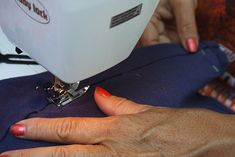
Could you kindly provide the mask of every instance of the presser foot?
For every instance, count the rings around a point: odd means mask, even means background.
[[[44,92],[46,92],[46,95],[47,99],[49,102],[50,103],[56,104],[58,107],[62,107],[67,105],[71,102],[85,94],[88,90],[89,90],[90,86],[87,86],[83,88],[79,88],[79,83],[69,84],[62,83],[58,78],[55,78],[54,84],[46,85],[48,86],[44,87]]]

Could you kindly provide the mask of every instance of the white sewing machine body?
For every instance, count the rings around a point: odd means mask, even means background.
[[[0,24],[8,39],[15,45],[27,53],[49,71],[66,83],[73,83],[85,79],[103,71],[115,65],[128,57],[133,49],[144,30],[159,0],[94,0],[92,1],[86,0],[1,0],[0,11]]]

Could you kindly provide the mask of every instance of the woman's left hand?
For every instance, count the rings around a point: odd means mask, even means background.
[[[63,146],[59,146],[43,148],[37,148],[7,152],[3,153],[0,157],[152,157],[181,156],[195,156],[200,155],[211,156],[215,156],[221,153],[226,153],[222,150],[227,150],[231,153],[233,149],[234,139],[234,117],[215,113],[206,110],[184,109],[180,110],[154,107],[138,104],[128,100],[110,95],[108,92],[101,88],[97,87],[95,94],[95,99],[100,109],[110,116],[105,118],[72,118],[50,119],[31,119],[22,121],[12,126],[11,131],[14,135],[20,138],[53,142],[67,144]],[[226,149],[229,145],[232,149]]]
[[[198,35],[195,12],[197,7],[198,0],[160,0],[159,4],[152,17],[137,45],[137,47],[141,47],[146,46],[153,45],[161,43],[173,43],[171,42],[181,43],[188,52],[193,53],[197,52],[198,48]]]

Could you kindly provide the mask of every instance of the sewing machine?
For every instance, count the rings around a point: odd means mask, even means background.
[[[159,1],[160,0],[95,0],[95,1],[81,0],[1,0],[0,11],[0,24],[3,31],[6,35],[9,41],[15,45],[19,51],[19,49],[29,54],[36,61],[49,71],[56,76],[55,83],[47,90],[52,90],[59,94],[55,98],[48,98],[53,102],[55,102],[62,106],[67,104],[87,91],[89,86],[79,89],[78,82],[95,75],[119,63],[128,57],[139,39],[150,19]]]

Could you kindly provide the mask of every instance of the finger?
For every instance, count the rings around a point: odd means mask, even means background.
[[[33,119],[30,119],[22,121],[16,124],[11,127],[11,133],[16,136],[25,139],[36,140],[54,142],[66,144],[96,144],[101,142],[109,136],[109,129],[112,128],[112,119],[110,118],[64,118],[52,119],[37,118]]]
[[[151,19],[151,20],[147,26],[143,34],[142,35],[140,40],[141,46],[142,47],[153,45],[157,44],[158,42],[159,44],[159,33],[156,26],[157,22],[157,19],[156,14],[154,14]]]
[[[197,52],[198,48],[198,32],[196,24],[195,10],[196,8],[196,0],[171,0],[170,3],[172,7],[175,17],[178,32],[182,43],[186,50],[193,53]]]
[[[114,116],[117,115],[132,114],[141,112],[145,111],[150,108],[149,107],[144,105],[141,105],[123,98],[113,96],[107,92],[107,91],[100,87],[97,87],[95,91],[95,92],[94,96],[97,104],[102,111],[107,114],[110,115]]]
[[[173,30],[175,29],[167,28],[166,33],[167,31],[166,35],[167,33],[167,37],[169,37],[170,41],[174,43],[178,43],[181,42],[178,35],[177,31]]]
[[[1,155],[0,156],[13,157],[111,157],[111,153],[110,152],[106,147],[98,145],[74,145],[72,146],[67,146],[53,147],[41,148],[27,149],[23,150],[13,151],[6,152]]]
[[[159,37],[160,43],[171,43],[171,41],[168,36],[164,35],[160,35]]]

